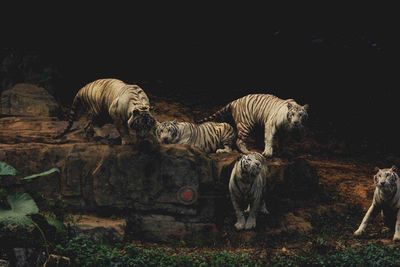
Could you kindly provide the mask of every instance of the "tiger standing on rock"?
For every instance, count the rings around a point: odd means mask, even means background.
[[[390,168],[382,169],[376,168],[377,173],[374,176],[374,180],[376,187],[374,193],[372,204],[365,215],[358,229],[354,233],[355,236],[360,236],[364,233],[367,226],[382,210],[385,226],[394,232],[393,241],[400,241],[400,184],[399,177],[397,173],[398,169],[395,165]]]
[[[298,128],[302,127],[304,121],[308,115],[307,111],[309,106],[307,105],[302,106],[298,104],[292,99],[284,100],[269,94],[251,94],[233,101],[211,116],[198,122],[213,121],[225,121],[228,114],[232,116],[235,122],[238,134],[236,143],[239,150],[243,153],[247,154],[250,152],[246,146],[246,142],[252,129],[258,124],[264,125],[264,136],[265,148],[262,154],[267,157],[271,157],[273,154],[273,139],[276,132],[280,127],[294,128]]]
[[[267,183],[267,167],[265,163],[265,158],[260,153],[252,152],[246,155],[242,155],[235,164],[232,171],[229,183],[229,189],[232,203],[236,214],[237,220],[235,227],[238,231],[243,229],[248,230],[256,228],[256,218],[259,211],[265,214],[269,213],[266,206],[264,197]],[[245,219],[244,212],[246,206],[249,213],[247,220]]]
[[[209,122],[201,124],[197,124],[186,122],[178,122],[174,121],[167,121],[159,123],[156,130],[156,134],[160,143],[169,144],[187,144],[198,148],[207,153],[219,153],[230,152],[236,136],[233,127],[226,123],[221,123]]]
[[[148,136],[155,128],[155,120],[150,112],[150,105],[149,100],[146,94],[139,86],[127,84],[117,79],[99,79],[84,86],[77,94],[74,99],[68,119],[68,125],[66,129],[54,138],[59,138],[66,134],[72,127],[73,123],[77,116],[77,112],[82,109],[89,113],[89,122],[84,128],[87,137],[93,137],[94,133],[93,125],[98,126],[99,123],[113,122],[121,137],[121,144],[129,144],[129,130],[133,129],[137,137],[142,139]]]

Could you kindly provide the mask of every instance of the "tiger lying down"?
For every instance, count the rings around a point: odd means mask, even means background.
[[[393,241],[400,241],[400,184],[399,177],[397,173],[397,166],[393,166],[390,168],[382,169],[376,168],[377,173],[374,176],[374,180],[376,187],[374,193],[372,204],[365,215],[358,229],[354,233],[355,236],[359,236],[363,234],[368,224],[382,211],[385,226],[394,232]]]
[[[242,156],[235,164],[232,171],[229,183],[229,189],[232,203],[236,214],[237,220],[235,226],[238,231],[244,229],[249,230],[256,227],[256,218],[259,211],[265,214],[269,213],[266,206],[264,197],[267,183],[267,167],[265,163],[265,158],[260,153],[253,152]],[[245,218],[243,210],[246,206],[249,213],[247,220]]]
[[[87,137],[93,137],[94,133],[93,126],[100,126],[105,123],[113,122],[121,137],[122,144],[126,144],[130,143],[129,138],[129,130],[132,129],[138,138],[142,139],[150,135],[155,128],[155,120],[151,114],[149,100],[144,91],[138,85],[130,85],[116,79],[100,79],[88,84],[78,91],[74,99],[68,119],[69,119],[67,128],[54,138],[59,138],[65,135],[72,128],[74,120],[76,119],[78,111],[82,109],[88,113],[89,117],[89,122],[84,128]]]
[[[273,138],[277,130],[282,127],[291,128],[301,128],[307,116],[308,105],[301,106],[292,99],[284,100],[269,94],[251,94],[233,101],[217,112],[209,117],[199,121],[199,123],[207,121],[226,121],[231,115],[235,122],[238,133],[236,144],[239,150],[247,155],[249,151],[246,146],[246,142],[253,128],[258,124],[264,126],[264,136],[265,148],[263,152],[264,156],[269,157],[273,155]]]
[[[210,122],[201,124],[197,124],[186,122],[178,122],[174,121],[167,121],[159,123],[156,130],[157,137],[160,143],[169,144],[187,144],[198,148],[206,153],[217,153],[232,152],[231,148],[236,136],[233,128],[228,123],[220,123]]]

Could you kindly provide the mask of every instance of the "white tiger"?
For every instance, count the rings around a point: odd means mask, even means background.
[[[384,219],[385,226],[394,231],[393,241],[400,241],[400,184],[399,177],[397,173],[397,166],[393,166],[390,168],[380,169],[376,168],[377,173],[374,176],[374,180],[376,187],[374,193],[372,204],[365,215],[358,229],[354,233],[355,236],[359,236],[363,234],[368,224],[382,211]]]
[[[94,133],[93,125],[97,126],[109,122],[113,122],[121,137],[122,144],[128,144],[129,129],[133,129],[139,138],[143,138],[149,135],[150,132],[155,129],[155,121],[150,112],[150,105],[148,97],[142,89],[136,85],[130,85],[116,79],[100,79],[88,84],[79,90],[74,99],[68,119],[68,126],[64,131],[54,138],[63,137],[71,128],[80,108],[89,113],[89,123],[84,127],[86,135],[92,137]]]
[[[260,153],[252,152],[246,155],[242,155],[235,164],[232,171],[229,183],[229,189],[232,203],[236,214],[237,220],[235,225],[236,229],[240,230],[244,229],[248,230],[256,227],[256,218],[259,211],[268,215],[264,198],[267,183],[267,179],[266,175],[267,171],[267,167],[265,164],[265,158]],[[243,209],[247,206],[249,213],[247,220],[245,218]]]
[[[308,116],[308,105],[301,106],[292,99],[284,100],[269,94],[250,94],[231,102],[223,108],[209,117],[199,121],[200,122],[217,120],[215,121],[222,121],[226,120],[227,115],[232,115],[235,122],[238,133],[236,144],[241,152],[247,154],[249,151],[246,146],[246,142],[252,129],[258,124],[264,125],[264,136],[265,148],[263,152],[264,156],[269,157],[273,155],[273,138],[278,128],[284,126],[289,128],[298,127],[302,127],[303,122]]]
[[[186,122],[178,122],[174,121],[167,121],[159,123],[156,130],[156,134],[160,143],[169,144],[187,144],[198,148],[206,153],[210,153],[217,152],[215,153],[231,152],[235,137],[234,129],[228,123],[221,123],[209,122],[201,124],[197,124]]]

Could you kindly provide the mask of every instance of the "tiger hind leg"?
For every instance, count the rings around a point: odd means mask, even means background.
[[[92,116],[90,116],[88,121],[83,128],[84,130],[84,132],[86,139],[90,139],[89,140],[93,138],[95,133],[95,131],[93,125],[93,121]]]

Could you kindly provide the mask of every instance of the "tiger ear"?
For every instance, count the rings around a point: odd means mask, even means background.
[[[289,102],[288,104],[287,102],[287,108],[290,109],[293,107],[293,104]]]
[[[374,170],[376,172],[378,172],[380,169],[377,167],[375,167]]]
[[[308,105],[310,104],[306,104],[302,107],[307,111],[308,111],[310,106]]]
[[[398,170],[397,166],[393,165],[391,168],[392,171],[397,172]]]
[[[373,178],[374,184],[377,184],[378,183],[378,179],[377,175],[374,175]]]
[[[177,122],[175,118],[172,122],[174,124],[178,123]]]

